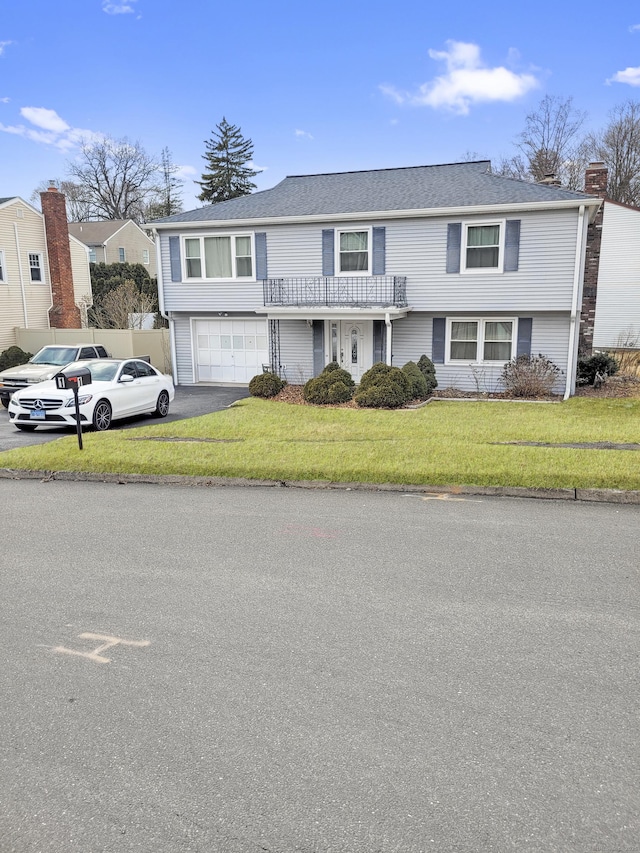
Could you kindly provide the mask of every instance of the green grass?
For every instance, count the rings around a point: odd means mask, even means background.
[[[499,442],[531,441],[556,443],[589,442],[640,443],[640,399],[597,399],[575,398],[561,404],[478,402],[437,402],[416,410],[389,411],[317,408],[249,398],[224,411],[176,423],[160,423],[131,430],[84,434],[84,451],[78,449],[75,434],[41,445],[0,453],[0,467],[13,469],[183,475],[270,479],[441,485],[494,485],[548,488],[583,488],[640,489],[640,451],[601,450],[504,445]],[[159,437],[186,440],[174,441],[140,440]]]

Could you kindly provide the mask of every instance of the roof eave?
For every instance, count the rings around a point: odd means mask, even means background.
[[[230,228],[303,223],[323,223],[388,219],[427,218],[478,215],[487,215],[492,216],[522,211],[540,211],[579,208],[583,205],[590,209],[590,219],[594,216],[603,201],[596,197],[586,196],[582,198],[550,201],[534,201],[503,204],[467,205],[443,208],[410,209],[406,210],[385,210],[270,217],[250,217],[239,219],[190,220],[177,222],[166,222],[148,223],[148,227],[154,230],[173,230],[211,228]]]

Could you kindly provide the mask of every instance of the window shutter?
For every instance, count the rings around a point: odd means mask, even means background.
[[[532,318],[518,318],[517,346],[516,355],[519,356],[524,355],[531,356]]]
[[[460,257],[461,243],[462,223],[449,223],[447,233],[447,250],[446,273],[460,273]]]
[[[505,239],[504,271],[517,271],[519,259],[520,227],[521,220],[506,220]]]
[[[180,238],[176,236],[169,237],[170,260],[171,274],[171,280],[174,282],[178,282],[182,280],[181,270],[180,247]]]
[[[322,276],[333,276],[335,267],[334,263],[335,241],[333,229],[323,229],[322,234]]]
[[[256,279],[261,280],[267,279],[267,249],[266,232],[259,232],[254,235],[255,244],[256,266]]]
[[[385,275],[386,257],[386,228],[382,226],[372,228],[372,275]]]
[[[435,363],[444,363],[445,359],[446,318],[433,318],[432,351],[432,361]]]
[[[314,376],[318,376],[324,368],[324,321],[320,320],[313,320],[313,368]]]

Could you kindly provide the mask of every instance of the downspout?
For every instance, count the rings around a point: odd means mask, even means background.
[[[17,254],[18,265],[20,285],[22,303],[23,311],[24,327],[29,328],[27,307],[22,264],[19,237],[18,223],[14,222],[15,238]]]
[[[563,400],[567,400],[575,390],[575,385],[577,368],[578,342],[578,322],[579,308],[582,292],[583,263],[588,220],[585,216],[585,205],[580,205],[578,219],[576,250],[574,268],[574,278],[569,332],[567,374],[565,390]]]
[[[174,321],[171,315],[165,311],[164,298],[164,289],[162,271],[162,264],[160,240],[157,229],[152,229],[156,250],[157,278],[159,310],[163,318],[167,320],[169,324],[170,344],[171,366],[174,383],[177,383],[177,363],[175,341]]]
[[[386,364],[391,366],[392,354],[392,325],[389,313],[387,311],[385,314],[386,338]]]

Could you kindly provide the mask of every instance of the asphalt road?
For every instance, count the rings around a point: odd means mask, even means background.
[[[1,480],[3,547],[0,626],[3,659],[0,674],[0,850],[4,853],[420,853],[638,853],[640,826],[638,507],[599,504],[285,489],[179,487]]]
[[[176,386],[176,396],[171,405],[169,414],[165,421],[173,421],[205,414],[225,408],[237,400],[248,396],[248,389],[244,387],[200,386]],[[47,442],[66,435],[74,435],[74,430],[66,428],[39,428],[33,432],[21,432],[10,424],[7,410],[0,405],[0,451]],[[135,427],[158,421],[150,416],[144,416],[115,422],[111,429],[124,429]]]

